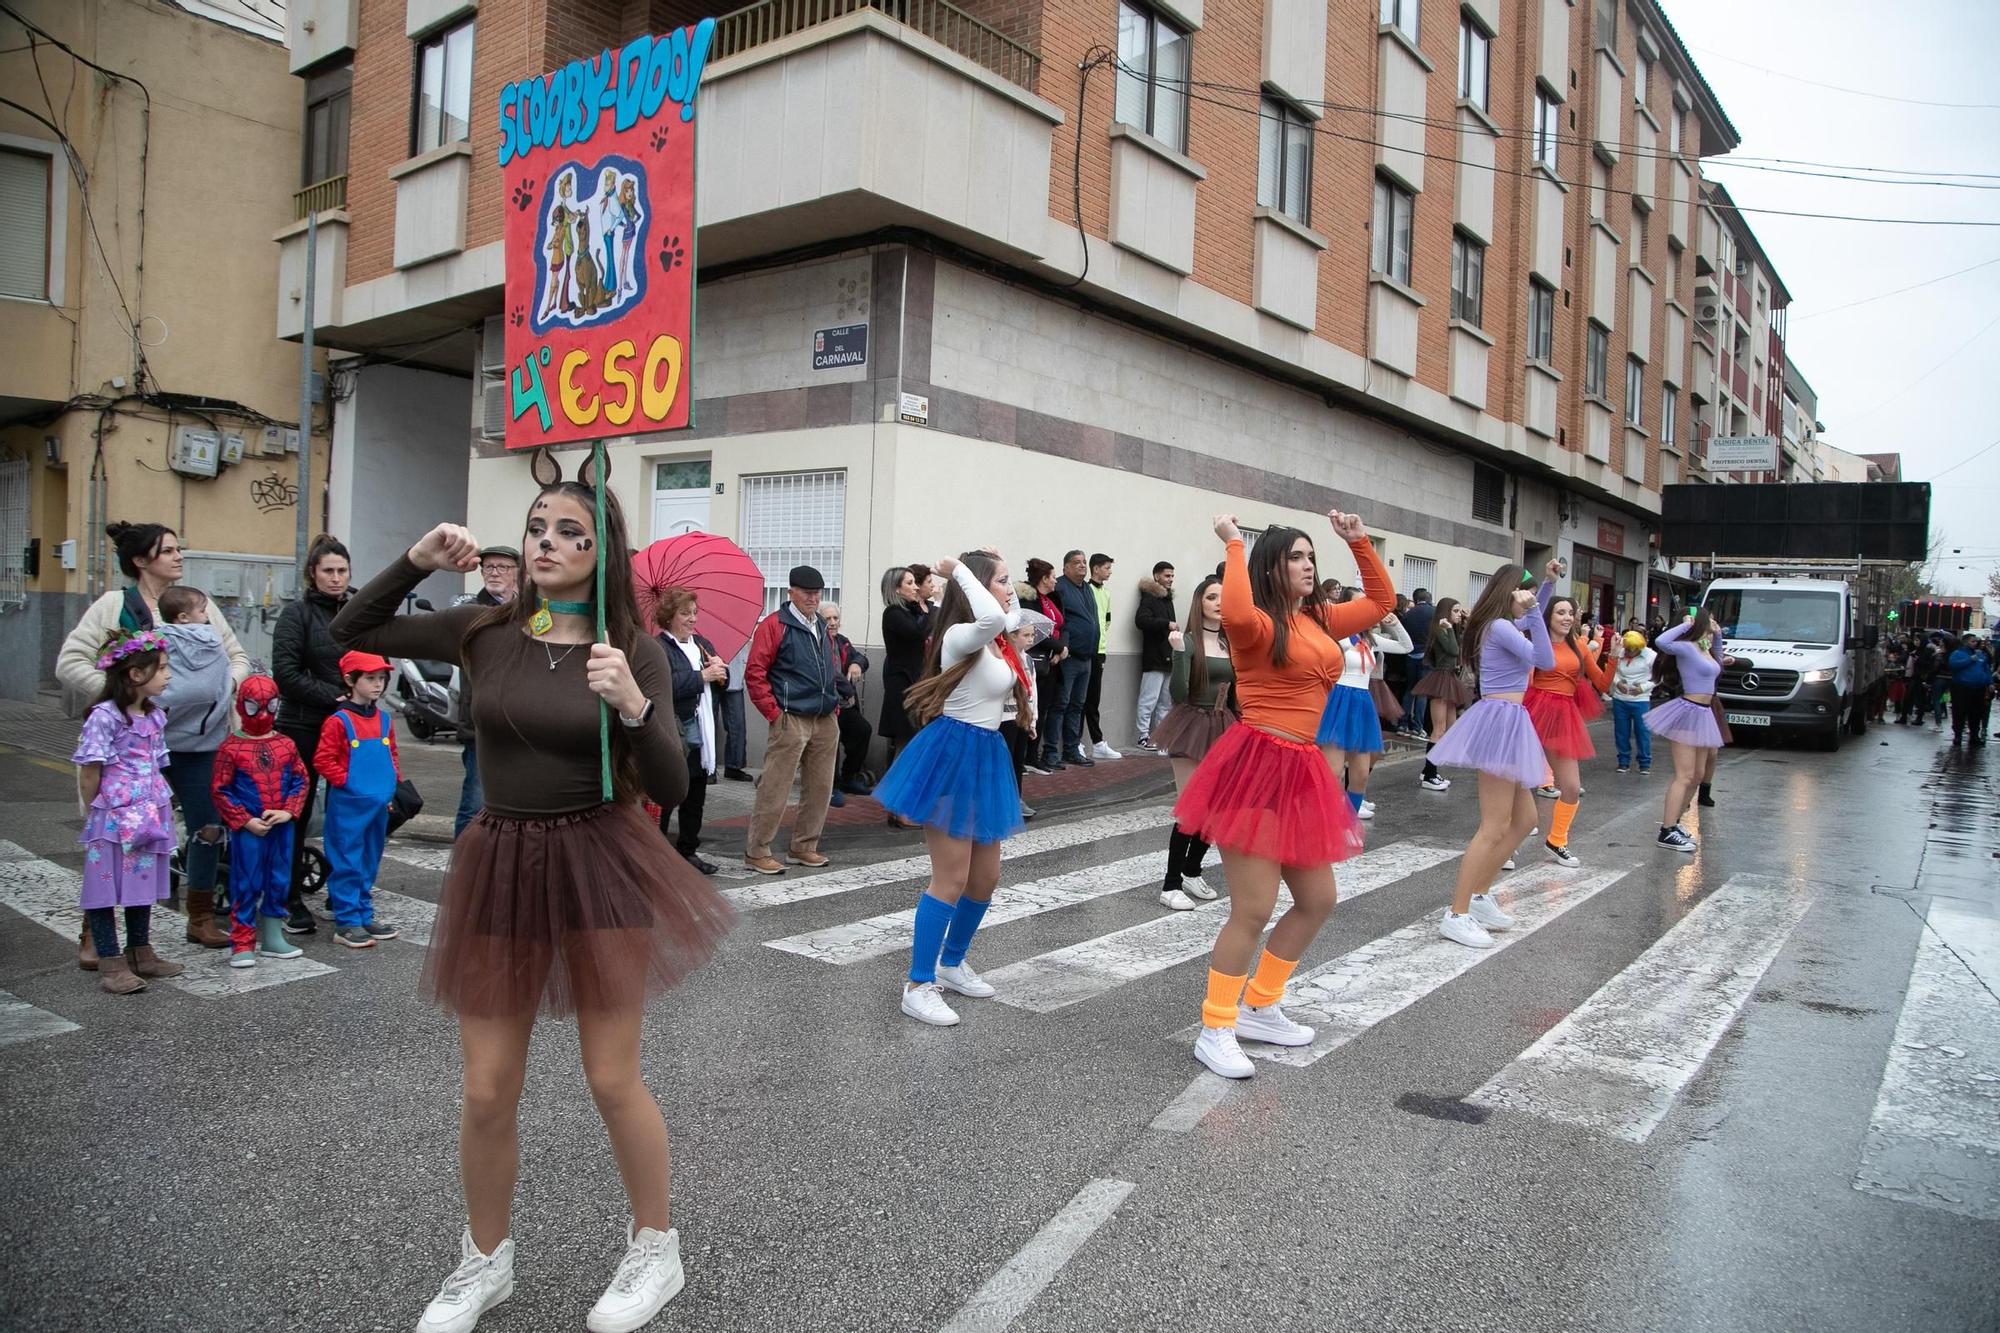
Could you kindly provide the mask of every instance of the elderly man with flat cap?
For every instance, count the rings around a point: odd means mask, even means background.
[[[770,854],[796,774],[800,781],[800,801],[787,859],[798,866],[821,867],[829,862],[817,849],[829,805],[838,751],[838,673],[831,636],[818,611],[826,583],[818,570],[804,564],[789,571],[787,603],[759,623],[753,637],[743,678],[749,699],[770,725],[747,841],[745,863],[765,875],[784,874],[784,866]]]

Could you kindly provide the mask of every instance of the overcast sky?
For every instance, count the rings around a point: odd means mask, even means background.
[[[1991,78],[1993,55],[2000,50],[2000,3],[1972,0],[1662,0],[1665,9],[1743,139],[1734,155],[1708,158],[1703,167],[1744,207],[1891,217],[2000,221],[2000,83]],[[1827,440],[1856,453],[1901,452],[1904,480],[1933,482],[1932,534],[1943,545],[1935,576],[1941,592],[1978,594],[2000,562],[2000,448],[1953,468],[2000,437],[2000,262],[1909,292],[1837,312],[1838,307],[2000,258],[2000,227],[1897,226],[1749,213],[1748,220],[1792,296],[1787,343],[1793,360],[1817,393]],[[1969,189],[1822,179],[1729,165],[1732,156],[1995,175]],[[1888,98],[1990,105],[1992,110],[1918,105]],[[1868,91],[1873,98],[1814,84]]]

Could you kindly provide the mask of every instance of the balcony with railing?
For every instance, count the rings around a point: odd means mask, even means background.
[[[346,204],[347,175],[343,174],[312,183],[294,193],[294,221],[305,221],[311,214],[344,208]]]
[[[718,18],[711,59],[720,60],[862,10],[874,11],[917,32],[958,55],[1030,91],[1037,86],[1041,55],[945,0],[762,0]]]

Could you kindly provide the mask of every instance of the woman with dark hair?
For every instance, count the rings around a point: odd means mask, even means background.
[[[1553,774],[1558,795],[1549,822],[1545,850],[1558,864],[1573,868],[1582,863],[1569,849],[1569,830],[1578,811],[1581,793],[1579,762],[1596,754],[1587,730],[1588,721],[1603,712],[1598,692],[1610,689],[1611,677],[1600,661],[1601,639],[1595,628],[1585,639],[1575,599],[1555,593],[1555,580],[1563,574],[1562,562],[1551,560],[1537,596],[1552,652],[1553,667],[1535,670],[1523,699]]]
[[[928,650],[923,680],[909,690],[905,706],[921,728],[874,790],[884,808],[923,827],[932,866],[930,884],[918,903],[914,917],[911,966],[901,998],[901,1011],[923,1024],[954,1026],[960,1018],[943,999],[942,988],[976,999],[996,993],[964,959],[998,883],[1002,841],[1023,827],[1021,805],[1006,744],[999,731],[1010,695],[1018,717],[1029,708],[1029,670],[1005,634],[1011,623],[1006,604],[1014,597],[1005,563],[992,551],[978,551],[939,561],[937,568],[949,581]]]
[[[511,604],[398,616],[403,600],[430,572],[472,569],[480,545],[464,527],[441,523],[362,590],[339,614],[333,630],[344,647],[459,664],[479,681],[472,721],[487,804],[456,843],[422,977],[424,992],[457,1015],[463,1058],[459,1167],[469,1220],[461,1239],[461,1261],[417,1325],[421,1333],[466,1330],[513,1289],[511,1206],[518,1170],[517,1113],[537,1011],[577,1018],[583,1067],[623,1180],[631,1211],[627,1252],[588,1321],[592,1329],[638,1329],[684,1282],[670,1211],[670,1161],[667,1128],[641,1073],[640,1038],[645,1002],[706,962],[733,917],[706,879],[677,856],[662,856],[659,835],[641,808],[642,794],[666,809],[679,805],[687,786],[686,748],[672,708],[673,686],[664,650],[640,627],[634,601],[625,524],[615,497],[560,479],[545,482],[526,515],[522,590]],[[605,801],[600,783],[600,702],[608,708],[613,797]],[[595,581],[602,552],[607,643],[595,643]]]
[[[339,665],[342,650],[331,633],[332,622],[348,601],[351,565],[348,549],[336,537],[322,533],[310,544],[303,572],[305,586],[300,597],[284,605],[273,632],[273,677],[278,683],[282,703],[276,730],[293,741],[307,770],[306,796],[294,839],[288,919],[283,928],[290,935],[315,934],[316,924],[303,899],[308,834],[317,799],[318,775],[314,766],[320,733],[346,689]]]
[[[1214,945],[1195,1056],[1208,1069],[1227,1078],[1248,1078],[1255,1068],[1239,1048],[1238,1037],[1293,1047],[1311,1044],[1314,1031],[1285,1017],[1279,1002],[1290,975],[1337,903],[1333,864],[1361,850],[1361,828],[1313,738],[1328,697],[1344,667],[1341,638],[1369,631],[1389,613],[1395,596],[1386,570],[1357,515],[1333,511],[1327,516],[1360,569],[1367,599],[1330,607],[1320,598],[1313,541],[1296,528],[1274,527],[1262,534],[1248,559],[1234,516],[1217,515],[1213,529],[1227,547],[1221,606],[1243,725],[1224,730],[1195,770],[1173,809],[1180,830],[1220,848],[1230,895],[1230,914]],[[1276,905],[1281,878],[1294,899],[1258,957],[1258,943]]]
[[[877,732],[887,743],[887,758],[890,765],[917,729],[906,712],[905,695],[923,674],[926,649],[934,615],[923,597],[932,572],[926,565],[889,568],[882,578],[883,613],[881,619],[884,646],[882,693]],[[887,820],[891,827],[910,828],[911,824],[892,813]]]
[[[1036,742],[1025,759],[1027,770],[1045,776],[1061,765],[1059,757],[1061,737],[1059,667],[1067,652],[1063,644],[1064,613],[1053,592],[1059,572],[1049,561],[1032,557],[1025,566],[1025,583],[1018,592],[1020,606],[1046,617],[1052,626],[1049,636],[1038,643],[1031,654],[1036,676]]]
[[[114,522],[105,529],[113,542],[120,571],[130,582],[126,587],[105,592],[93,602],[63,642],[54,667],[73,716],[80,716],[94,704],[103,689],[104,673],[95,666],[102,644],[114,632],[156,628],[162,622],[158,601],[163,592],[183,577],[183,555],[176,531],[162,524]],[[218,613],[211,618],[230,664],[232,682],[238,684],[250,674],[250,661],[226,619]]]
[[[713,645],[695,630],[699,612],[697,593],[689,588],[668,588],[661,593],[655,612],[658,639],[671,669],[673,707],[676,727],[685,747],[688,776],[687,793],[677,810],[662,806],[658,826],[665,837],[670,818],[678,818],[678,836],[674,841],[675,850],[702,874],[714,874],[718,867],[698,854],[707,787],[715,778],[721,746],[720,727],[723,686],[728,676],[728,664],[717,656]]]
[[[1473,768],[1479,772],[1480,823],[1461,860],[1452,902],[1441,920],[1443,937],[1477,949],[1493,945],[1487,929],[1507,929],[1515,920],[1492,899],[1491,883],[1537,821],[1532,789],[1540,783],[1549,765],[1533,722],[1522,703],[1532,669],[1550,670],[1554,663],[1546,621],[1537,610],[1531,575],[1519,564],[1510,564],[1493,573],[1470,615],[1463,643],[1463,655],[1479,664],[1480,696],[1431,752],[1437,765]]]
[[[1457,598],[1445,597],[1438,602],[1423,654],[1428,670],[1412,692],[1428,700],[1429,738],[1421,785],[1425,790],[1444,791],[1451,785],[1440,773],[1428,752],[1445,735],[1458,715],[1473,702],[1472,692],[1462,678],[1459,630],[1464,620],[1463,609]]]
[[[1170,758],[1177,790],[1183,792],[1201,760],[1236,719],[1233,701],[1234,672],[1222,623],[1222,580],[1211,575],[1196,586],[1190,606],[1198,635],[1191,646],[1184,632],[1175,629],[1168,638],[1175,654],[1169,688],[1173,706],[1154,732],[1155,746]],[[1212,901],[1218,893],[1204,881],[1203,862],[1209,845],[1198,837],[1184,833],[1176,822],[1171,826],[1168,865],[1159,896],[1161,904],[1172,910],[1193,910],[1197,900]]]
[[[1723,633],[1705,606],[1690,613],[1683,623],[1661,633],[1654,645],[1664,658],[1671,655],[1682,692],[1679,697],[1650,708],[1643,721],[1650,732],[1669,742],[1675,774],[1666,793],[1657,846],[1692,854],[1698,845],[1680,824],[1705,774],[1725,740],[1717,716],[1715,689],[1724,657]]]

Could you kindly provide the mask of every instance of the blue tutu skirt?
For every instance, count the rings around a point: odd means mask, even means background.
[[[980,843],[997,843],[1024,828],[1020,800],[1007,743],[999,732],[942,716],[920,729],[901,751],[872,794],[888,812],[945,833],[949,837]]]
[[[1331,692],[1316,735],[1316,744],[1323,746],[1332,746],[1348,753],[1381,753],[1384,745],[1377,705],[1369,690],[1350,686],[1336,686]]]
[[[1543,784],[1549,771],[1544,749],[1528,710],[1521,703],[1499,698],[1483,698],[1450,726],[1443,739],[1430,748],[1429,759],[1439,767],[1472,768],[1530,788]]]

